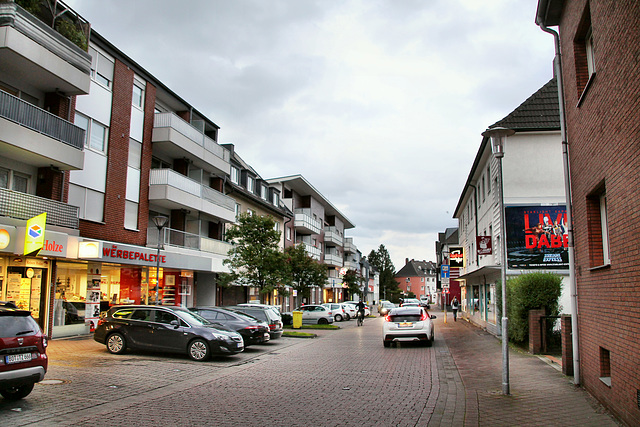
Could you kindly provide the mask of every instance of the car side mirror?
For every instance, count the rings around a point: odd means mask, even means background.
[[[436,315],[431,315],[430,318],[432,319],[436,319]]]
[[[174,329],[177,329],[179,327],[179,323],[178,320],[172,320],[170,323],[173,327],[174,325]]]

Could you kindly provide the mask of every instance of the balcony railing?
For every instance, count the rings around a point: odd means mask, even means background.
[[[168,228],[164,228],[161,233],[162,244],[165,246],[171,246],[202,251],[215,254],[226,256],[232,245],[229,243],[194,234],[179,230]],[[147,230],[147,242],[149,247],[157,247],[158,243],[158,233],[156,227],[149,227]]]
[[[301,229],[310,233],[315,234],[319,234],[321,230],[321,222],[318,220],[313,218],[310,209],[295,209],[295,220],[294,225],[297,229]]]
[[[0,91],[0,116],[6,119],[62,142],[83,151],[85,136],[85,130],[61,118],[5,92]]]
[[[209,187],[205,186],[190,178],[170,169],[152,169],[150,172],[150,185],[167,185],[212,202],[212,203],[230,210],[235,210],[235,200]]]
[[[325,227],[325,231],[324,240],[325,244],[331,244],[339,246],[343,246],[343,237],[340,233],[337,227],[332,226],[330,227]]]
[[[226,162],[229,162],[230,158],[230,152],[226,150],[215,141],[204,134],[200,130],[178,116],[176,114],[168,112],[169,113],[156,113],[154,117],[154,128],[164,128],[168,127],[173,129],[192,141],[201,146]]]
[[[314,259],[319,261],[321,257],[321,250],[313,245],[301,240],[297,240],[297,244],[303,244],[308,255]]]
[[[343,266],[343,261],[342,257],[337,254],[329,253],[325,253],[324,256],[324,260],[325,264],[341,267]]]
[[[46,223],[52,225],[76,229],[80,228],[78,218],[79,208],[69,204],[16,191],[0,188],[0,216],[8,217],[23,220],[27,220],[44,212],[47,212]]]
[[[347,253],[355,253],[357,252],[357,248],[355,244],[353,242],[353,238],[349,237],[351,238],[345,238],[344,241],[344,252]]]

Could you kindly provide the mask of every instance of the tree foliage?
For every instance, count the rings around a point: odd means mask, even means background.
[[[508,326],[509,340],[518,343],[528,342],[529,330],[529,310],[536,309],[544,309],[547,316],[557,316],[560,311],[559,299],[561,295],[562,277],[552,273],[531,273],[514,277],[507,280],[507,316],[509,320]],[[497,282],[496,288],[498,311],[502,313],[502,302],[501,283]],[[549,335],[553,327],[553,322],[547,322],[548,331]]]
[[[353,296],[357,295],[362,299],[363,292],[362,288],[363,278],[359,276],[357,272],[353,270],[348,270],[343,277],[343,285],[346,285],[349,295]]]
[[[327,279],[326,266],[318,262],[308,255],[304,246],[301,244],[285,248],[284,258],[287,268],[287,283],[294,289],[298,291],[298,295],[305,298],[310,299],[310,289],[314,286],[322,287]]]
[[[236,225],[227,231],[227,239],[233,243],[233,247],[228,251],[228,258],[222,262],[230,267],[231,273],[221,274],[219,280],[220,284],[224,285],[234,282],[259,288],[261,294],[267,293],[277,289],[282,289],[282,285],[287,279],[287,268],[284,261],[283,253],[279,250],[280,232],[275,230],[275,222],[271,217],[254,215],[245,213],[238,216]]]
[[[380,298],[385,298],[394,302],[399,302],[400,290],[395,279],[395,268],[392,262],[389,254],[385,246],[381,244],[377,250],[372,250],[368,257],[369,263],[380,273]]]

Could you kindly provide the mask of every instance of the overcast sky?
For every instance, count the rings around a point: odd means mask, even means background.
[[[437,233],[458,225],[452,216],[482,138],[481,132],[508,114],[552,78],[553,38],[535,26],[536,0],[200,0],[196,1],[138,0],[80,1],[66,0],[67,4],[91,23],[91,27],[220,127],[219,143],[235,143],[237,153],[265,179],[301,174],[356,226],[347,232],[364,256],[384,243],[398,271],[408,258],[434,261]]]

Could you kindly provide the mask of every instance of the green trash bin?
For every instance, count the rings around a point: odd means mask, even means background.
[[[302,311],[294,311],[292,312],[293,320],[292,318],[293,324],[293,328],[296,329],[300,329],[302,325]]]

